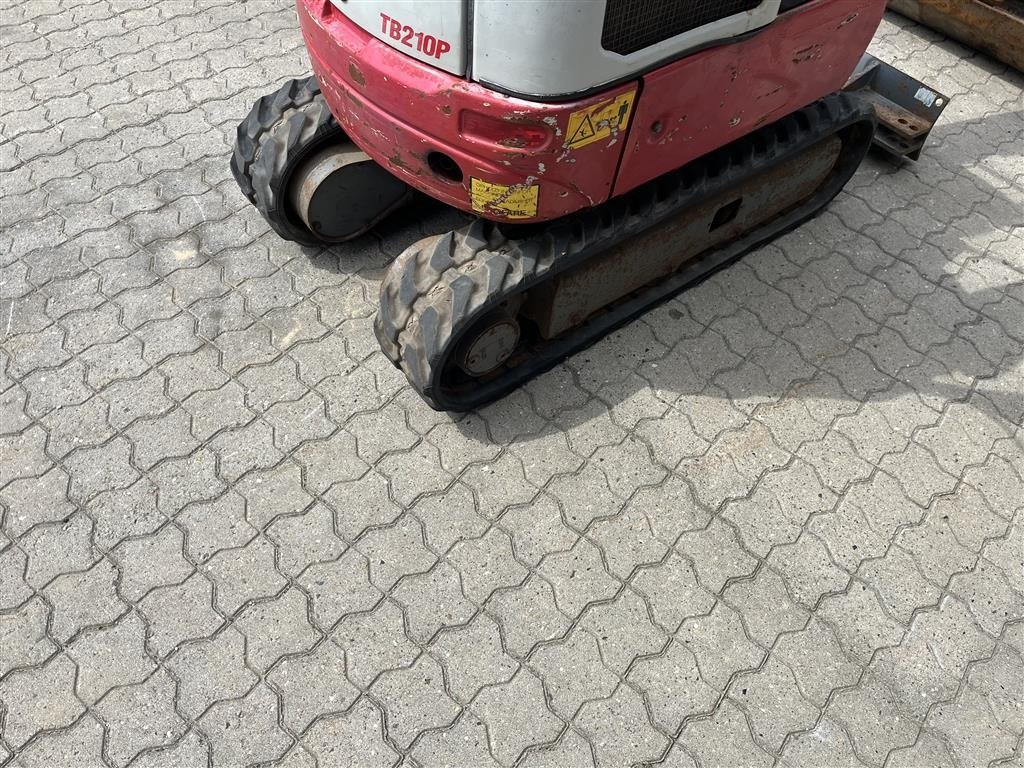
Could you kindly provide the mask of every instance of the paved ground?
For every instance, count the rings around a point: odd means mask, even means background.
[[[616,766],[657,761],[669,766],[973,766],[1021,764],[1024,723],[1024,228],[1024,105],[1022,77],[892,17],[885,22],[874,49],[956,96],[924,163],[903,171],[873,158],[828,214],[565,364],[498,405],[458,420],[426,410],[377,350],[370,326],[381,271],[407,243],[459,220],[435,208],[421,228],[407,217],[349,248],[306,253],[276,238],[236,190],[226,165],[233,127],[257,96],[308,69],[288,0],[102,0],[90,3],[3,0],[2,99],[3,415],[0,548],[0,758],[22,766],[238,766],[283,760],[286,765]]]

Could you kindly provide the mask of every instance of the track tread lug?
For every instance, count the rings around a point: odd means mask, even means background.
[[[441,273],[453,264],[452,255],[454,248],[455,232],[448,232],[439,239],[430,252],[429,261],[430,268],[436,272]]]
[[[465,275],[459,275],[450,282],[449,288],[451,295],[451,314],[452,318],[460,318],[465,316],[469,310],[472,297],[478,288],[472,279]]]
[[[485,295],[489,296],[498,293],[501,289],[505,281],[505,276],[510,272],[511,264],[509,259],[504,254],[498,253],[491,253],[484,263],[484,267],[486,276],[486,282],[484,286]]]
[[[236,130],[236,139],[230,162],[231,169],[241,191],[282,238],[311,246],[324,244],[288,208],[280,193],[286,186],[288,177],[301,158],[317,147],[345,139],[345,134],[326,105],[315,76],[287,81],[275,92],[259,98]],[[296,151],[301,145],[302,153]]]

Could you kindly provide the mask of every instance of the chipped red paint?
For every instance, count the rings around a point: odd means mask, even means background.
[[[298,0],[299,17],[314,69],[333,113],[357,145],[392,173],[427,194],[466,211],[472,211],[469,190],[471,177],[519,189],[528,183],[540,185],[537,220],[557,218],[609,198],[624,140],[598,142],[571,152],[562,148],[569,115],[637,88],[635,82],[623,84],[596,96],[561,104],[547,104],[512,98],[453,76],[401,53],[356,27],[324,0]],[[469,110],[512,123],[529,123],[553,132],[553,139],[537,150],[513,146],[518,142],[511,137],[507,144],[485,144],[468,138],[460,132],[461,114]],[[461,185],[434,174],[425,158],[436,149],[455,159],[465,176]],[[502,219],[501,215],[489,210],[487,218]]]
[[[333,113],[357,145],[398,177],[427,194],[463,210],[471,211],[470,178],[521,189],[531,184],[540,184],[537,221],[557,218],[597,204],[666,173],[842,87],[868,45],[884,13],[885,0],[814,0],[779,18],[774,24],[745,40],[701,51],[596,95],[566,103],[542,103],[509,97],[453,76],[397,51],[352,24],[326,0],[298,0],[299,17],[314,69]],[[639,88],[627,133],[568,150],[564,145],[569,116]],[[555,139],[539,149],[518,148],[516,139],[488,145],[461,134],[461,115],[468,110],[506,121],[549,126]],[[452,157],[463,171],[463,183],[455,183],[434,173],[426,159],[435,149]],[[482,215],[500,221],[501,213],[490,209]]]
[[[884,14],[886,0],[815,0],[784,15],[764,31],[745,40],[697,53],[661,68],[643,77],[641,95],[614,192],[619,195],[747,134],[762,125],[785,116],[842,87],[864,53]]]

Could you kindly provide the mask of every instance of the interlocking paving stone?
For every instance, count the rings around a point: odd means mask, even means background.
[[[370,325],[382,270],[415,239],[460,225],[466,218],[434,204],[398,214],[375,233],[335,249],[303,249],[279,239],[238,192],[227,165],[236,125],[257,97],[310,70],[289,1],[2,2],[0,253],[0,759],[28,768],[226,766],[626,766],[1001,766],[1020,762],[1024,725],[1024,310],[1024,77],[897,16],[887,15],[871,49],[954,97],[921,162],[900,168],[873,154],[827,212],[481,411],[456,418],[428,410],[378,350]]]

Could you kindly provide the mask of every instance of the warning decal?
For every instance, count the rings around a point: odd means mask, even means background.
[[[470,178],[470,196],[473,209],[479,212],[495,214],[511,219],[533,218],[537,216],[539,192],[539,185],[528,184],[509,186],[487,182],[476,178]]]
[[[630,91],[615,98],[572,113],[570,115],[566,132],[565,147],[572,149],[577,149],[610,136],[627,128],[636,92]]]

